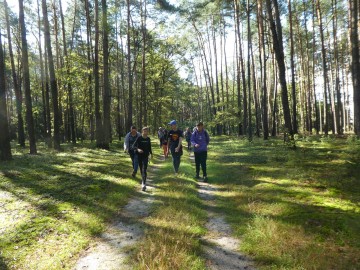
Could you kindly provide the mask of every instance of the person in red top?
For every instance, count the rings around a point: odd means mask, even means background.
[[[168,155],[170,149],[170,152],[172,156],[175,175],[179,174],[178,173],[179,168],[181,159],[181,155],[183,154],[182,147],[183,133],[181,130],[177,128],[177,123],[174,119],[172,121],[168,123],[171,127],[170,131],[168,131],[168,135],[167,154]]]

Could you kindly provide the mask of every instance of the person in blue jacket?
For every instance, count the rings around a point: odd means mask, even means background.
[[[201,122],[199,122],[191,136],[191,144],[193,145],[195,160],[196,170],[196,174],[195,178],[198,179],[200,178],[199,173],[200,175],[200,165],[203,173],[203,178],[204,182],[208,182],[207,171],[207,167],[206,163],[207,159],[207,147],[210,141],[210,138],[208,133],[204,128],[204,124]]]

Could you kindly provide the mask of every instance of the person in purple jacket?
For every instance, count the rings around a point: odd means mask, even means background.
[[[194,148],[195,161],[196,167],[196,174],[195,178],[199,180],[200,167],[200,165],[203,173],[203,178],[204,182],[207,182],[208,180],[206,168],[207,154],[207,147],[209,143],[210,139],[208,132],[204,129],[204,126],[202,122],[199,122],[196,127],[193,133],[192,133],[190,141]]]

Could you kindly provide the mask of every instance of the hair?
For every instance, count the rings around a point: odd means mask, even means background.
[[[133,129],[137,129],[136,126],[131,126],[131,131]]]
[[[148,130],[146,131],[149,131],[149,127],[144,127],[143,126],[142,131]]]

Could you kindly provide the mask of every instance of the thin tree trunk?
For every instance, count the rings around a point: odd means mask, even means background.
[[[293,115],[292,121],[294,135],[298,133],[297,114],[297,106],[295,76],[295,72],[294,51],[294,47],[293,26],[293,21],[292,17],[293,17],[291,0],[288,0],[289,19],[290,37],[290,53],[291,73],[291,77],[292,97],[292,107],[293,111],[292,117]]]
[[[284,116],[285,126],[289,134],[293,136],[293,130],[291,121],[291,117],[289,105],[286,78],[286,71],[284,55],[282,33],[282,27],[280,21],[280,17],[279,13],[277,0],[272,1],[274,5],[275,11],[275,15],[276,23],[275,23],[272,12],[272,6],[270,0],[266,0],[268,14],[271,32],[272,32],[274,52],[276,57],[277,62],[279,71],[279,78],[282,90],[281,97],[282,95],[282,101]]]
[[[19,18],[21,30],[22,55],[23,75],[24,90],[25,94],[26,114],[27,129],[28,131],[30,150],[30,154],[37,154],[36,144],[33,115],[32,110],[31,88],[30,81],[30,76],[28,56],[28,46],[26,36],[26,28],[25,24],[24,11],[23,0],[19,0]]]
[[[96,146],[100,148],[102,147],[104,140],[104,136],[103,129],[102,120],[100,112],[100,86],[99,63],[99,42],[100,38],[99,19],[99,10],[98,1],[95,1],[95,46],[94,51],[95,49],[94,68],[94,78],[95,86],[94,90],[95,100],[95,111],[96,133]]]
[[[0,160],[4,161],[5,160],[11,160],[12,158],[11,148],[10,141],[10,135],[8,121],[7,105],[6,94],[5,70],[5,61],[2,44],[1,36],[2,34],[0,29],[0,131],[1,129],[0,136]],[[7,8],[6,3],[5,4],[5,8]]]
[[[141,104],[141,109],[142,115],[141,119],[143,119],[143,125],[147,127],[148,122],[147,115],[147,99],[146,78],[146,58],[147,34],[146,23],[147,9],[147,5],[146,0],[143,0],[142,7],[141,6],[142,16],[142,64],[141,85],[141,97],[142,95]]]
[[[326,51],[324,41],[324,36],[322,20],[322,16],[320,6],[320,2],[321,1],[317,0],[316,5],[316,7],[318,19],[320,34],[321,42],[322,62],[323,73],[324,89],[324,122],[324,129],[325,135],[328,135],[329,127],[329,116],[328,101],[327,103],[328,97],[328,93],[327,89],[328,81],[328,74],[326,56]]]
[[[47,50],[48,60],[50,79],[50,85],[52,96],[53,111],[54,119],[54,149],[60,150],[60,116],[58,104],[58,92],[56,79],[55,72],[53,57],[52,52],[50,36],[50,30],[47,11],[46,0],[42,0],[43,17],[45,37],[45,43]]]
[[[247,50],[248,50],[247,66],[247,70],[248,74],[247,78],[248,86],[247,84],[248,92],[248,99],[249,97],[248,106],[248,137],[249,141],[252,141],[253,137],[252,130],[252,113],[251,106],[252,102],[251,97],[251,58],[252,47],[251,45],[252,41],[250,22],[250,5],[249,0],[247,0],[247,11],[246,9],[247,15],[247,30],[248,46]],[[255,80],[253,83],[256,84]]]
[[[127,114],[128,112],[127,120],[126,129],[129,130],[131,125],[132,125],[133,109],[133,78],[131,66],[131,46],[130,42],[131,34],[131,27],[130,23],[131,17],[130,0],[127,0],[127,54],[128,74],[128,103]]]
[[[69,120],[70,128],[71,140],[73,144],[76,144],[76,131],[74,117],[73,93],[72,89],[72,85],[70,81],[70,79],[67,86],[68,87],[68,91],[69,109]],[[61,0],[59,0],[59,4],[61,20],[62,28],[62,34],[64,50],[64,55],[65,59],[68,58],[67,47],[65,31],[65,25],[63,12],[62,7]],[[67,66],[66,68],[68,77],[70,77],[70,66],[68,62],[66,60]]]
[[[93,74],[89,72],[87,80],[88,82],[89,104],[88,111],[87,113],[89,118],[90,130],[90,138],[92,142],[95,138],[95,128],[93,112],[93,92],[92,77],[94,73],[94,71]],[[91,32],[92,34],[91,27],[91,21],[89,8],[89,4],[88,0],[84,0],[86,17],[86,21],[87,43],[87,54],[88,68],[90,69],[92,66],[92,45]]]
[[[360,136],[360,76],[359,41],[359,35],[358,31],[359,27],[359,7],[358,0],[350,0],[350,31],[351,53],[351,67],[353,87],[354,114],[354,131],[356,135]]]
[[[13,82],[16,99],[16,108],[18,124],[18,142],[21,147],[25,147],[25,138],[24,125],[22,113],[22,106],[23,100],[20,85],[19,85],[15,67],[14,56],[12,46],[12,37],[10,29],[9,17],[8,12],[8,6],[6,0],[4,0],[5,12],[6,21],[7,29],[8,41],[9,51],[11,66]]]
[[[264,140],[267,140],[269,135],[268,109],[268,102],[267,83],[267,79],[266,71],[267,73],[266,64],[267,60],[265,46],[264,22],[263,17],[263,11],[262,0],[258,0],[257,3],[258,8],[257,13],[258,18],[259,36],[260,58],[261,74],[263,97],[262,103],[263,107],[262,114],[263,112],[263,117],[262,121],[263,125],[263,136]]]
[[[109,145],[111,140],[111,124],[110,120],[111,120],[110,114],[111,102],[111,91],[110,87],[109,68],[109,44],[108,31],[107,6],[107,0],[102,0],[102,19],[103,41],[103,88],[104,86],[103,95],[103,124],[104,140],[102,148],[109,149]]]

